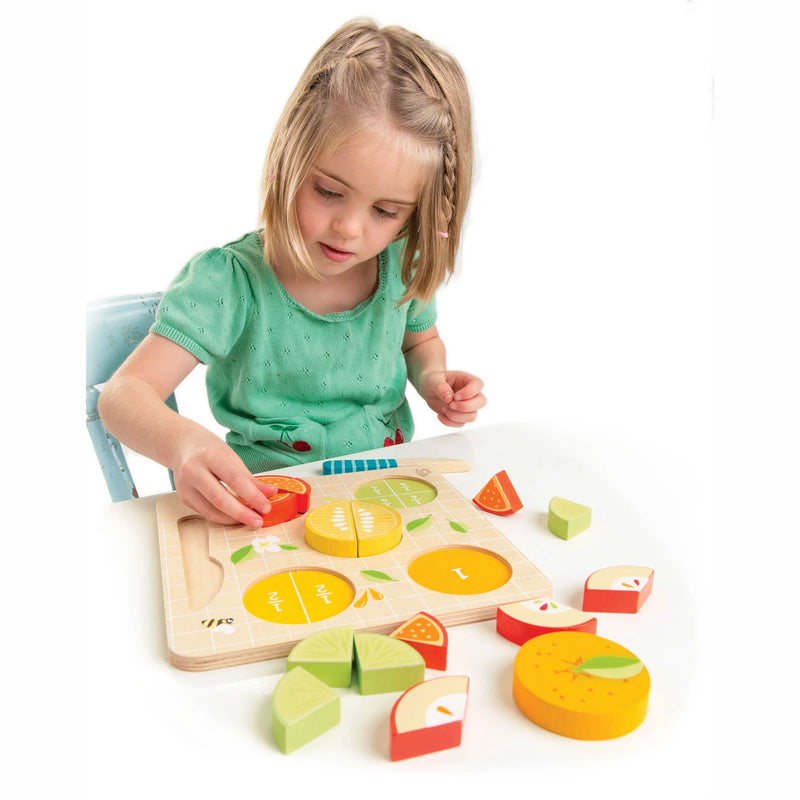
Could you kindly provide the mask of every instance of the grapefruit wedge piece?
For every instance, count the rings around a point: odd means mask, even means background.
[[[425,612],[420,612],[393,631],[389,635],[412,646],[423,658],[427,668],[445,671],[447,666],[448,635],[446,629],[436,618]]]
[[[495,514],[505,516],[520,510],[524,506],[504,469],[493,476],[473,499],[474,503],[483,510]]]

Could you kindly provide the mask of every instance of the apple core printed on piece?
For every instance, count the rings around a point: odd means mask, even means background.
[[[463,725],[466,714],[469,680],[466,676],[445,676],[422,682],[408,689],[397,701],[392,709],[390,721],[390,757],[395,761],[456,747],[461,744]]]
[[[338,695],[328,686],[301,667],[296,667],[285,674],[278,683],[273,694],[271,706],[274,738],[281,751],[288,754],[311,741],[340,722],[340,700]]]
[[[550,500],[548,512],[548,527],[551,532],[560,538],[567,540],[588,529],[591,524],[592,509],[588,507],[559,497],[554,497]]]
[[[585,583],[583,602],[583,610],[595,612],[637,613],[652,592],[654,572],[650,567],[628,566],[607,567],[596,571],[589,576]]]
[[[499,606],[497,610],[496,625],[497,632],[514,643],[521,645],[533,638],[548,633],[567,630],[597,633],[597,619],[589,613],[571,608],[565,604],[555,602],[549,599],[537,599]]]

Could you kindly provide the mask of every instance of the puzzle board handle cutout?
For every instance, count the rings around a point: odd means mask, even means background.
[[[182,553],[184,574],[188,606],[192,611],[208,606],[221,589],[224,578],[223,566],[215,559],[210,556],[208,523],[203,517],[191,516],[180,519],[177,524]]]

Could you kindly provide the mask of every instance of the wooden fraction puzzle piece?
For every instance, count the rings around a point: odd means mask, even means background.
[[[597,570],[588,577],[585,583],[583,602],[583,611],[626,613],[637,613],[652,591],[654,571],[650,567],[630,566],[614,566]]]
[[[561,538],[567,540],[588,529],[591,524],[592,508],[558,497],[553,497],[549,503],[548,514],[548,528],[552,533]]]
[[[558,631],[569,630],[596,633],[598,620],[590,614],[550,600],[546,599],[526,601],[499,606],[497,610],[496,627],[498,633],[516,644],[521,645],[537,636]]]
[[[629,733],[645,720],[649,700],[650,678],[646,667],[634,654],[615,642],[584,632],[565,631],[547,634],[532,639],[520,647],[514,663],[512,692],[516,703],[523,713],[540,727],[571,738],[587,740],[600,740],[616,738]]]
[[[305,520],[305,538],[310,547],[319,552],[330,556],[355,558],[371,556],[386,552],[397,546],[402,538],[402,519],[395,509],[364,500],[343,500],[327,503],[314,509]]]
[[[445,671],[447,667],[448,644],[449,638],[446,628],[433,616],[425,612],[420,612],[389,634],[391,636],[407,643],[416,649],[424,659],[427,668]]]
[[[484,511],[503,516],[510,515],[521,509],[523,505],[512,483],[504,469],[494,475],[474,498],[473,502]]]
[[[298,667],[302,667],[330,687],[348,688],[352,682],[354,631],[351,626],[341,626],[336,628],[318,631],[310,635],[294,646],[287,659],[287,671]]]
[[[392,710],[390,720],[390,758],[396,761],[456,747],[461,744],[463,726],[467,706],[469,679],[465,676],[444,676],[424,681],[408,689],[397,701]]]
[[[340,698],[329,686],[301,667],[296,667],[285,674],[280,680],[273,694],[271,706],[274,738],[281,751],[288,754],[316,738],[339,723],[340,719]]]
[[[370,633],[356,633],[354,637],[355,661],[360,694],[364,695],[400,691],[404,691],[425,678],[425,662],[421,655],[407,643],[382,634]]]
[[[261,482],[278,487],[279,491],[270,500],[271,507],[269,512],[262,516],[262,527],[269,527],[287,522],[304,513],[308,510],[311,496],[311,488],[307,482],[295,477],[276,475],[256,476]]]

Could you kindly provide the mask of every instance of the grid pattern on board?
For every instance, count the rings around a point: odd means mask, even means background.
[[[168,649],[172,663],[184,669],[200,670],[285,656],[297,642],[316,631],[349,624],[358,630],[388,633],[419,611],[428,611],[447,626],[493,618],[497,605],[551,596],[551,584],[547,577],[493,526],[487,515],[465,499],[444,477],[427,469],[399,468],[391,470],[311,477],[305,479],[311,487],[311,509],[333,500],[351,500],[358,488],[375,481],[402,476],[425,481],[435,489],[436,497],[423,505],[397,508],[403,522],[403,537],[399,545],[385,553],[365,558],[336,558],[315,551],[305,543],[305,515],[290,522],[257,531],[241,526],[220,526],[208,522],[208,557],[214,562],[207,567],[210,573],[224,573],[221,588],[205,606],[189,608],[180,531],[183,518],[196,517],[174,494],[164,496],[158,503],[158,524]],[[352,601],[332,617],[302,624],[281,624],[260,619],[245,609],[242,598],[248,589],[269,575],[308,569],[331,573],[352,587]],[[498,557],[510,567],[511,577],[502,586],[477,594],[450,594],[425,588],[408,577],[408,567],[419,555],[443,548],[476,548]],[[249,557],[233,563],[232,556],[253,545],[255,535],[260,547],[247,551]],[[413,503],[413,498],[405,497],[402,502]]]

